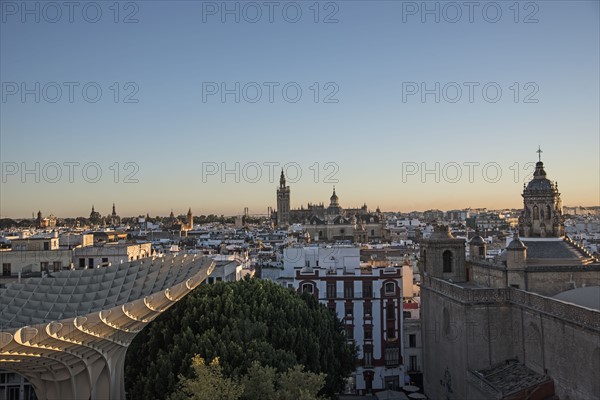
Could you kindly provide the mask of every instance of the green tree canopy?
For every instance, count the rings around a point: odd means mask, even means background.
[[[243,281],[200,286],[152,323],[136,337],[127,354],[126,365],[126,387],[129,399],[163,399],[176,390],[179,375],[191,379],[195,373],[191,359],[197,354],[208,361],[218,357],[224,376],[238,381],[248,372],[255,361],[280,373],[286,372],[299,364],[308,372],[326,375],[323,393],[330,396],[342,390],[345,378],[354,370],[356,349],[348,345],[340,322],[334,314],[310,296],[298,294],[269,281],[251,279]]]
[[[195,356],[192,360],[192,367],[195,375],[191,378],[180,377],[179,389],[170,398],[170,400],[238,400],[243,391],[242,386],[238,384],[231,379],[223,376],[222,369],[216,357],[208,366],[200,356]]]
[[[170,396],[170,400],[323,400],[318,394],[325,384],[325,375],[305,372],[303,366],[297,365],[282,373],[278,373],[274,368],[260,365],[257,361],[253,362],[247,373],[238,381],[224,376],[218,359],[214,359],[209,365],[199,356],[195,356],[192,360],[192,367],[194,371],[193,377],[189,378],[181,376],[177,391]]]

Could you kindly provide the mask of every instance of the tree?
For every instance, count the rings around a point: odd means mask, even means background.
[[[323,387],[325,382],[325,375],[305,372],[302,366],[297,365],[282,373],[277,373],[273,367],[262,366],[257,362],[253,362],[247,373],[238,382],[224,376],[218,358],[214,359],[208,366],[200,356],[195,356],[192,360],[192,366],[195,375],[191,378],[181,376],[178,390],[170,396],[170,400],[285,400],[319,400],[318,393]]]
[[[280,376],[279,383],[278,400],[315,400],[319,398],[318,394],[325,382],[325,375],[305,372],[303,367],[298,364]]]
[[[347,344],[342,325],[335,315],[311,296],[302,295],[271,282],[257,279],[248,279],[243,281],[200,286],[158,318],[139,334],[131,345],[127,354],[125,375],[127,392],[130,399],[164,399],[175,390],[180,375],[187,379],[195,376],[192,360],[196,354],[208,361],[218,357],[224,376],[238,381],[249,372],[254,362],[282,373],[299,364],[308,372],[326,375],[322,394],[330,396],[342,390],[346,379],[355,368],[356,348]]]
[[[223,376],[222,369],[219,363],[219,359],[215,358],[208,366],[200,356],[196,355],[192,360],[192,366],[195,376],[191,378],[180,376],[180,386],[178,390],[170,396],[170,400],[182,400],[186,399],[195,400],[238,400],[243,390],[242,387],[231,379]]]

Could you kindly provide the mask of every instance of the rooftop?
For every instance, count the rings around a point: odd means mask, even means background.
[[[578,288],[562,292],[552,297],[553,298],[588,308],[600,310],[600,286],[592,286],[586,287]]]
[[[562,238],[547,238],[543,239],[537,238],[536,239],[530,238],[520,238],[527,248],[527,257],[537,259],[575,259],[588,258],[585,254],[574,246],[569,243]]]
[[[507,360],[488,369],[477,371],[473,373],[504,396],[534,387],[550,380],[549,377],[537,373],[527,367],[516,360]]]

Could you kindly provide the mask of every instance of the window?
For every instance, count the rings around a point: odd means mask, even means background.
[[[353,298],[354,296],[354,283],[352,282],[344,282],[344,297],[347,298]]]
[[[451,251],[447,250],[445,251],[444,251],[442,256],[443,258],[443,272],[446,273],[451,273],[452,271],[453,255]]]
[[[213,284],[214,282],[214,277],[208,277],[207,282],[209,284]]]
[[[347,339],[350,340],[354,340],[354,328],[352,326],[348,326],[346,327],[346,331]]]
[[[385,379],[385,388],[389,390],[393,390],[396,391],[400,389],[399,376],[387,376],[383,379]]]
[[[395,308],[393,302],[388,302],[386,308],[386,316],[388,320],[392,320],[395,319]]]
[[[373,351],[371,346],[365,346],[363,351],[364,357],[364,366],[367,367],[372,367],[373,365]]]
[[[40,262],[40,267],[41,271],[46,272],[48,272],[49,266],[49,262]]]
[[[409,334],[409,347],[413,348],[416,347],[416,334]]]
[[[385,292],[387,295],[396,293],[395,292],[395,284],[392,282],[387,282],[385,285]]]
[[[327,305],[328,309],[333,313],[336,314],[336,307],[335,303],[331,304],[331,303]]]
[[[348,316],[353,316],[353,305],[351,304],[346,304],[345,307],[345,315]]]
[[[11,276],[11,264],[9,263],[3,263],[2,266],[2,275],[5,276]]]
[[[363,297],[366,298],[372,298],[372,282],[363,281],[362,285],[363,291]]]
[[[331,299],[335,299],[336,297],[336,282],[328,282],[327,285],[327,298]]]
[[[419,369],[417,363],[417,356],[413,356],[415,355],[409,357],[409,371],[418,371]]]
[[[313,284],[309,283],[304,283],[302,286],[302,292],[307,293],[313,294],[314,292],[314,288]]]
[[[399,365],[400,363],[400,350],[398,346],[394,346],[390,347],[385,348],[385,361],[386,367],[394,367]]]
[[[412,316],[410,311],[403,311],[403,318],[406,319],[410,319]]]
[[[371,232],[371,236],[374,236],[375,234],[375,232],[372,228]]]
[[[370,326],[364,328],[364,339],[367,340],[371,340],[373,339],[372,332],[372,327]]]
[[[537,206],[537,205],[533,207],[533,219],[535,220],[539,220],[539,210]]]
[[[387,329],[387,338],[388,340],[392,340],[396,338],[395,331],[395,330],[394,326],[390,324]]]
[[[88,265],[90,269],[94,268],[94,258],[89,258],[88,261]]]
[[[49,250],[50,248],[50,243],[48,242],[43,242],[43,246],[44,250]]]
[[[59,272],[62,268],[62,262],[60,261],[57,261],[53,262],[53,271],[55,272]]]
[[[427,267],[426,260],[427,253],[425,249],[423,251],[422,261],[423,260],[422,262],[424,270],[426,271],[426,265]]]
[[[107,257],[103,258],[102,259],[102,263],[106,265],[108,265],[108,263],[109,261]]]
[[[367,316],[371,316],[372,314],[372,304],[370,303],[365,303],[364,306],[364,315]]]
[[[85,258],[79,258],[79,268],[84,269],[85,267]]]

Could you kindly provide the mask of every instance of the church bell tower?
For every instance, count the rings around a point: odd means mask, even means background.
[[[277,190],[277,227],[284,227],[290,225],[290,187],[286,185],[286,180],[282,169],[280,177],[280,184]]]
[[[519,235],[522,237],[559,237],[564,236],[564,218],[562,214],[562,203],[556,182],[552,182],[546,178],[546,174],[543,163],[541,160],[541,149],[538,149],[538,159],[532,179],[523,190],[524,207],[519,218]]]

